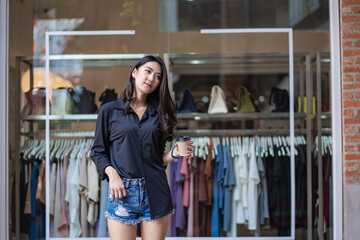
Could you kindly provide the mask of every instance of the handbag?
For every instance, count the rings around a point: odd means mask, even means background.
[[[112,101],[117,100],[118,96],[116,92],[115,93],[115,89],[107,89],[100,95],[99,100],[101,103],[100,107],[101,106],[107,103]]]
[[[184,89],[181,100],[180,101],[178,108],[178,112],[181,113],[191,113],[196,112],[195,103],[193,96],[190,89],[186,88],[187,89]]]
[[[285,89],[280,89],[276,87],[273,87],[271,91],[270,97],[269,100],[269,105],[271,105],[273,101],[275,104],[275,108],[271,111],[274,112],[288,112],[289,110],[289,94],[287,90]]]
[[[28,104],[29,111],[28,109],[28,115],[41,115],[45,114],[45,109],[46,93],[45,88],[34,88],[25,93],[25,94]]]
[[[74,93],[74,89],[72,88],[63,88],[53,89],[52,94],[52,99],[51,114],[54,115],[60,115],[73,114],[74,104],[72,96]]]
[[[247,88],[242,86],[243,87],[239,87],[236,91],[236,94],[238,102],[237,108],[237,112],[242,113],[256,112],[257,110],[249,95]]]
[[[197,113],[207,113],[208,109],[208,105],[202,101],[197,101],[195,104],[195,108]]]
[[[233,98],[227,98],[226,101],[228,112],[236,112],[237,110],[237,100]]]
[[[97,107],[95,103],[95,92],[88,90],[84,87],[80,86],[76,86],[74,91],[75,92],[71,94],[74,102],[74,107],[72,113],[75,114],[91,114],[96,113],[97,109]]]
[[[215,113],[227,113],[228,111],[225,98],[225,95],[223,91],[219,86],[216,85],[212,87],[211,94],[211,99],[210,104],[208,109],[208,113],[212,114]]]

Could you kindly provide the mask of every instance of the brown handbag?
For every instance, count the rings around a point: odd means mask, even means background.
[[[45,88],[34,88],[25,93],[26,98],[28,103],[29,109],[29,114],[27,115],[44,115],[45,113],[45,109],[46,93]]]

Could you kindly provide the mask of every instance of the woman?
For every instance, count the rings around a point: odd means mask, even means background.
[[[171,141],[174,137],[173,131],[177,121],[174,104],[169,92],[166,67],[160,57],[146,56],[137,63],[131,72],[123,96],[119,99],[101,106],[97,119],[95,137],[91,157],[96,165],[101,179],[109,180],[109,194],[106,214],[108,221],[109,232],[111,239],[136,239],[137,223],[141,223],[141,233],[142,239],[164,239],[167,231],[170,219],[170,214],[174,212],[165,170],[167,164],[180,155],[177,145],[169,153],[164,153],[166,141]],[[188,148],[188,155],[193,154],[192,146],[190,141]]]

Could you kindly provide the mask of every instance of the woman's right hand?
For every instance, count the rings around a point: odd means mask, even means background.
[[[117,172],[112,166],[109,166],[105,168],[105,172],[107,175],[109,179],[109,187],[111,194],[112,201],[113,200],[119,201],[119,198],[122,198],[126,196],[126,192],[124,184],[121,178]]]

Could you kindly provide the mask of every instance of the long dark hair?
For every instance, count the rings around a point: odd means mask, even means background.
[[[148,104],[152,104],[157,107],[157,112],[159,117],[162,124],[162,132],[164,140],[169,141],[174,140],[174,129],[177,123],[175,106],[169,91],[168,82],[167,72],[165,64],[161,58],[149,55],[150,56],[146,56],[139,60],[130,73],[128,81],[123,93],[123,102],[125,110],[125,114],[129,113],[130,108],[130,104],[136,100],[136,95],[135,78],[131,75],[135,68],[138,70],[144,64],[151,61],[159,63],[162,68],[160,85],[156,89],[155,91],[148,95],[146,99]]]

